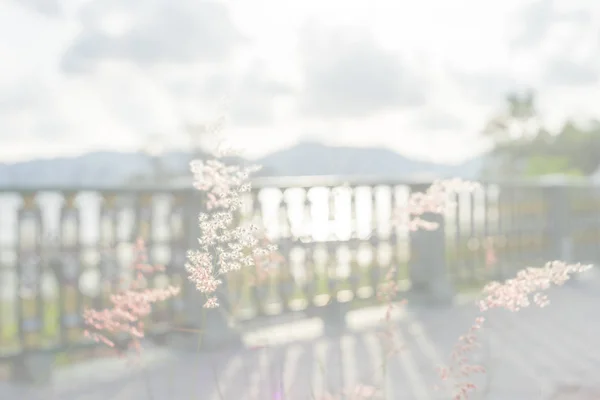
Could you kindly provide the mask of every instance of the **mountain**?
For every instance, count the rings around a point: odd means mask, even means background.
[[[481,160],[477,159],[455,166],[413,160],[385,148],[360,148],[328,146],[323,144],[311,142],[304,142],[290,148],[272,153],[255,161],[264,167],[259,176],[281,176],[356,175],[412,177],[419,176],[456,176],[472,179],[476,178],[481,166]],[[143,153],[128,153],[104,151],[85,154],[77,157],[68,157],[34,160],[10,164],[0,164],[0,185],[24,187],[49,186],[112,186],[148,182],[147,176],[152,169],[153,161],[149,156]],[[185,180],[189,179],[189,162],[191,155],[185,152],[170,152],[161,157],[161,163],[170,176]],[[239,163],[248,161],[238,158]]]
[[[414,160],[401,155],[389,149],[380,148],[335,147],[313,142],[302,142],[293,147],[272,153],[258,160],[259,164],[277,171],[277,175],[282,176],[348,175],[373,176],[397,176],[401,177],[434,176],[450,177],[456,176],[468,179],[474,179],[478,176],[482,162],[480,158],[471,160],[459,165],[450,165]]]
[[[64,157],[49,159],[41,159],[9,164],[0,164],[0,184],[6,186],[32,187],[39,186],[73,186],[90,185],[107,186],[123,184],[123,182],[134,176],[143,174],[152,169],[152,162],[148,155],[141,153],[128,153],[104,151],[90,153],[75,157]],[[169,168],[185,170],[188,162],[183,153],[171,153],[163,157],[164,162]]]

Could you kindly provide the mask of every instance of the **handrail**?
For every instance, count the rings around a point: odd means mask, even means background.
[[[256,177],[251,180],[252,186],[257,189],[270,188],[300,188],[348,186],[352,187],[367,186],[397,186],[428,185],[433,183],[434,179],[411,179],[394,175],[386,176],[352,175],[354,176],[331,175],[329,176],[292,176],[270,177]],[[194,190],[191,176],[188,183],[177,182],[169,184],[117,185],[81,185],[77,186],[45,185],[35,186],[31,185],[17,186],[0,186],[0,192],[16,192],[30,194],[38,192],[103,192],[126,193],[161,193],[184,192]],[[583,187],[600,187],[600,183],[584,179],[579,180],[563,179],[552,179],[527,178],[512,180],[479,180],[482,185],[496,185],[508,187],[570,187],[574,188]]]

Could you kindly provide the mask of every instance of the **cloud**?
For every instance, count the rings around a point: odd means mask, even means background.
[[[156,95],[149,90],[150,86],[135,85],[135,75],[129,74],[122,80],[108,80],[97,77],[81,80],[68,80],[52,77],[29,76],[15,83],[12,91],[10,86],[6,86],[0,97],[0,139],[8,140],[11,146],[25,148],[27,143],[37,143],[27,152],[51,152],[55,148],[87,148],[94,147],[117,148],[141,142],[144,135],[155,132],[165,126],[172,128],[168,123],[169,111],[165,104],[157,104]],[[11,157],[10,152],[2,156]]]
[[[555,86],[575,88],[596,83],[599,78],[600,60],[600,27],[594,15],[598,9],[595,1],[570,2],[557,0],[537,0],[522,8],[516,15],[516,20],[514,25],[519,29],[510,39],[511,56],[515,59],[527,58],[536,62],[539,78],[536,82],[540,89]]]
[[[555,18],[555,13],[553,5],[554,0],[538,0],[523,8],[520,13],[516,16],[515,26],[517,27],[517,31],[511,41],[511,46],[515,49],[537,47],[546,36],[551,28]]]
[[[469,72],[450,70],[449,75],[451,80],[455,82],[460,89],[461,96],[473,104],[486,105],[493,105],[503,101],[507,94],[517,90],[523,89],[524,85],[515,78],[510,72],[501,70],[495,71]]]
[[[548,63],[544,76],[546,82],[551,85],[574,87],[579,86],[593,85],[600,80],[600,63],[595,59],[580,62],[565,58],[557,58]]]
[[[257,61],[237,79],[233,76],[224,74],[218,74],[205,85],[205,97],[216,99],[224,97],[228,99],[228,112],[231,122],[238,126],[263,126],[274,122],[275,113],[274,107],[277,100],[287,97],[289,98],[295,94],[295,89],[289,84],[283,82],[271,76],[263,63]]]
[[[46,89],[44,84],[34,77],[28,77],[30,78],[6,85],[1,87],[0,96],[0,115],[29,110],[33,109],[41,104],[43,97],[46,92]]]
[[[560,25],[565,25],[578,26],[587,25],[594,22],[589,7],[585,7],[566,10],[558,7],[560,1],[554,0],[536,0],[521,9],[521,10],[516,16],[515,26],[517,27],[517,31],[511,40],[511,47],[515,50],[524,50],[539,47],[550,35],[552,31]]]
[[[444,110],[432,108],[433,109],[424,109],[417,114],[416,118],[414,118],[414,125],[424,131],[454,131],[465,130],[468,126],[465,120],[456,115]]]
[[[276,106],[282,101],[293,102],[296,89],[290,84],[271,73],[263,62],[255,60],[249,66],[235,70],[224,68],[218,68],[206,69],[201,72],[196,71],[195,75],[184,74],[165,85],[166,90],[170,92],[174,102],[182,109],[183,119],[191,121],[216,118],[226,116],[229,122],[238,127],[263,127],[274,122],[276,115]]]
[[[129,61],[142,67],[154,66],[161,64],[183,64],[195,62],[220,62],[227,61],[234,49],[244,41],[233,22],[227,6],[223,2],[213,1],[181,0],[176,2],[164,0],[150,0],[143,5],[134,0],[124,1],[95,0],[81,11],[81,19],[84,24],[84,29],[75,41],[65,53],[61,63],[63,70],[70,73],[89,71],[98,63],[108,59]]]
[[[4,85],[0,93],[0,125],[3,129],[0,133],[0,137],[16,140],[40,135],[44,138],[60,138],[64,136],[66,124],[57,113],[57,105],[53,98],[54,91],[52,85],[47,81],[35,76],[28,76],[9,85]]]
[[[557,86],[574,88],[593,84],[599,81],[600,73],[600,27],[594,17],[594,8],[576,2],[566,4],[556,0],[540,0],[533,3],[522,11],[518,20],[521,27],[520,33],[512,39],[512,47],[517,57],[526,54],[536,54],[540,68],[541,79],[539,84],[546,87]]]
[[[44,15],[54,17],[61,15],[62,9],[61,5],[59,0],[14,0],[16,4],[26,8]]]
[[[3,128],[0,137],[16,142],[33,138],[45,140],[60,140],[69,139],[72,129],[71,122],[67,119],[59,103],[57,93],[45,82],[33,79],[20,82],[14,87],[21,89],[4,91],[0,97],[0,124]]]
[[[302,33],[301,46],[304,80],[304,92],[300,101],[300,108],[307,116],[328,117],[365,117],[397,106],[414,107],[424,103],[426,95],[426,86],[415,71],[408,67],[399,56],[378,46],[371,35],[366,31],[341,28],[327,30],[310,24]]]
[[[272,0],[232,5],[231,1],[193,0],[0,0],[4,41],[0,41],[0,50],[12,55],[0,65],[0,122],[4,153],[11,156],[16,137],[38,142],[36,151],[52,153],[47,141],[75,146],[138,146],[145,134],[164,133],[172,143],[184,137],[184,125],[208,121],[226,112],[234,135],[250,147],[264,147],[309,132],[318,132],[323,138],[358,144],[381,142],[404,151],[429,153],[438,136],[444,148],[439,155],[472,146],[458,135],[477,131],[487,117],[502,106],[506,93],[531,87],[539,92],[545,115],[572,114],[587,106],[591,115],[596,99],[600,54],[597,0],[511,0],[507,2],[460,0],[467,13],[443,0],[433,0],[399,6],[395,0],[378,0],[370,7],[351,1],[342,13],[337,0],[328,5],[311,1],[297,6]],[[56,5],[61,18],[48,17]],[[445,147],[455,139],[454,148]]]

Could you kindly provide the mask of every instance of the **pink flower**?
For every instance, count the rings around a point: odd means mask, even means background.
[[[195,188],[206,193],[208,212],[199,215],[199,222],[202,234],[199,239],[200,249],[188,252],[188,262],[185,267],[189,278],[199,291],[208,296],[204,308],[214,308],[220,306],[215,294],[223,281],[221,277],[230,272],[239,270],[245,267],[254,267],[263,275],[265,265],[280,260],[274,253],[277,247],[264,240],[261,244],[257,236],[258,227],[251,224],[236,226],[236,213],[242,203],[242,194],[250,191],[251,187],[247,180],[250,174],[258,169],[257,167],[241,168],[237,166],[229,166],[217,160],[203,161],[195,161],[190,164],[195,177]]]
[[[156,268],[145,263],[147,259],[143,240],[137,240],[135,251],[136,256],[133,266],[134,278],[126,290],[110,295],[110,301],[113,307],[102,310],[97,310],[88,308],[84,310],[83,316],[86,327],[84,335],[94,340],[105,344],[111,347],[115,347],[115,340],[121,336],[125,336],[130,342],[130,347],[140,350],[139,340],[145,336],[145,328],[143,319],[149,315],[152,310],[152,304],[177,295],[181,290],[177,287],[169,286],[165,289],[151,288],[153,289],[144,288],[144,275],[162,269],[162,267]]]
[[[411,193],[406,206],[396,210],[394,219],[399,223],[406,224],[409,230],[414,231],[421,229],[432,231],[438,229],[438,223],[424,220],[420,217],[426,213],[443,214],[447,208],[455,204],[452,200],[452,195],[462,192],[471,192],[482,187],[479,183],[457,179],[449,180],[436,180],[424,193],[418,192]]]
[[[553,261],[548,263],[543,267],[539,268],[529,267],[523,270],[519,271],[516,277],[508,280],[503,284],[496,282],[492,282],[484,287],[483,292],[485,298],[479,303],[481,311],[485,311],[491,308],[503,308],[512,311],[517,311],[522,308],[530,305],[530,295],[533,295],[533,300],[536,305],[543,307],[548,304],[548,299],[541,291],[548,289],[552,284],[561,285],[569,279],[570,275],[588,270],[592,265],[570,264],[560,261]]]
[[[442,367],[438,369],[438,373],[441,380],[452,384],[454,392],[453,399],[459,400],[462,399],[467,399],[469,394],[476,389],[476,385],[470,381],[470,377],[475,374],[482,374],[486,372],[485,368],[480,365],[471,364],[469,361],[469,354],[481,346],[477,338],[477,333],[481,328],[484,321],[484,317],[478,317],[466,335],[461,336],[451,355],[452,364],[448,367]]]
[[[203,307],[206,308],[215,308],[219,306],[218,300],[216,296],[215,298],[214,296],[208,298]]]
[[[569,279],[572,274],[582,272],[589,269],[592,265],[570,264],[560,261],[553,261],[540,268],[529,267],[518,272],[515,278],[507,280],[503,283],[493,282],[485,286],[483,290],[484,298],[479,304],[481,312],[494,308],[503,308],[514,312],[530,305],[530,296],[532,296],[534,304],[544,308],[549,302],[547,296],[541,292],[555,285],[561,285]],[[468,356],[473,350],[481,346],[476,335],[484,323],[484,318],[479,316],[466,335],[460,337],[459,341],[451,355],[453,366],[439,370],[440,378],[446,381],[451,378],[456,381],[454,399],[467,399],[469,394],[477,387],[469,380],[470,375],[485,373],[485,367],[478,365],[469,364]]]

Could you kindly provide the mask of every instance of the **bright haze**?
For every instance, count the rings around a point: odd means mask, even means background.
[[[487,144],[478,138],[484,123],[502,106],[506,92],[528,88],[536,89],[541,116],[548,126],[561,124],[566,117],[589,117],[600,102],[600,2],[596,0],[408,0],[231,0],[227,1],[175,0],[3,0],[0,5],[0,161],[4,162],[101,150],[137,151],[150,138],[160,134],[168,147],[179,148],[186,146],[185,124],[195,124],[226,115],[228,122],[223,133],[256,157],[308,138],[330,144],[387,147],[410,157],[443,162],[459,162],[482,151]]]

